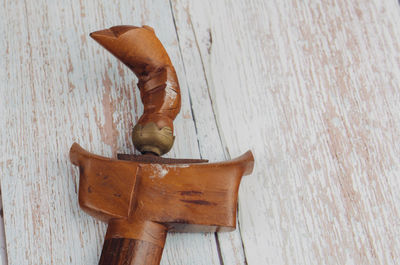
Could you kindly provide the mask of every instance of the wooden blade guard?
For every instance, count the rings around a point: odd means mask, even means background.
[[[180,164],[156,164],[110,159],[92,154],[81,148],[78,144],[74,144],[70,151],[70,159],[73,164],[79,166],[80,172],[79,195],[79,204],[87,213],[109,224],[103,249],[100,265],[130,264],[135,265],[158,265],[160,261],[167,231],[182,232],[214,232],[231,231],[236,228],[236,215],[238,191],[242,176],[250,174],[253,168],[254,160],[250,151],[233,160],[218,163]]]

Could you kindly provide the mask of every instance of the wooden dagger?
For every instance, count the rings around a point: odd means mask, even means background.
[[[79,200],[80,207],[94,217],[106,222],[108,226],[99,265],[159,265],[168,231],[179,232],[214,232],[233,231],[236,227],[236,215],[239,184],[243,175],[251,174],[255,162],[251,150],[233,160],[216,163],[207,163],[207,160],[189,159],[173,159],[160,157],[171,149],[174,141],[173,121],[180,111],[181,103],[179,83],[175,70],[167,53],[151,27],[116,26],[109,29],[93,32],[90,36],[132,70],[138,78],[138,86],[144,106],[144,112],[133,129],[132,138],[135,147],[142,155],[119,154],[117,159],[108,158],[89,153],[74,142],[70,150],[70,161],[80,169]]]

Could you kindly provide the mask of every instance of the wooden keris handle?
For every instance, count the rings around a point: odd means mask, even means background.
[[[144,112],[133,130],[133,143],[138,150],[143,153],[150,152],[159,155],[164,154],[170,150],[174,142],[173,127],[173,121],[179,112],[181,105],[181,101],[179,84],[175,70],[166,51],[151,27],[147,26],[140,27],[130,26],[116,26],[112,28],[93,32],[90,36],[120,60],[132,70],[139,79],[138,86],[141,93],[141,98],[144,105]]]

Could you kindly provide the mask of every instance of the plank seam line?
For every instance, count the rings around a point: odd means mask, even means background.
[[[190,87],[187,81],[186,74],[186,68],[182,53],[179,36],[176,24],[175,15],[173,9],[171,0],[169,0],[171,16],[172,16],[174,26],[176,35],[177,38],[179,51],[183,67],[185,74],[185,80],[188,90],[189,100],[191,112],[193,119],[195,130],[196,136],[198,136],[198,130],[193,108],[192,100],[190,91]],[[218,238],[217,233],[214,232],[214,237],[217,249],[218,256],[220,264],[220,265],[224,265],[223,259],[219,241]],[[198,148],[200,156],[200,158],[203,158],[201,152],[199,138],[197,137]],[[196,42],[196,46],[197,44],[197,40],[195,36]],[[213,110],[214,119],[215,115]],[[203,74],[204,72],[204,66],[203,68]],[[207,81],[206,79],[207,87],[208,85]]]
[[[223,149],[225,159],[231,159],[230,153],[228,148],[223,139],[218,118],[215,111],[215,105],[211,97],[210,87],[209,84],[205,69],[204,62],[200,49],[197,37],[190,15],[188,14],[189,21],[190,25],[195,41],[196,47],[198,51],[200,59],[204,77],[206,83],[208,95],[211,104],[214,120],[216,124],[219,139]],[[185,74],[185,78],[186,76],[186,68],[182,53],[176,22],[171,0],[169,0],[172,17],[178,42],[179,49],[182,62]],[[247,265],[248,264],[243,239],[242,232],[240,228],[240,223],[238,218],[238,226],[237,228],[240,235],[240,239],[242,247],[244,259],[244,263]],[[219,238],[217,233],[215,231],[215,237],[217,248],[218,254],[220,261],[221,265],[224,265],[220,243]],[[190,90],[190,86],[188,84],[186,79],[186,82],[188,89],[191,111],[193,118],[195,127],[196,135],[198,134],[197,126],[193,108]],[[203,158],[200,147],[199,138],[197,138],[200,156],[202,158]],[[239,207],[237,213],[239,213]]]
[[[221,128],[218,117],[217,117],[215,109],[216,108],[211,96],[210,86],[208,80],[205,69],[203,57],[199,46],[198,40],[190,15],[188,14],[190,26],[192,30],[195,39],[195,43],[199,53],[200,57],[201,65],[203,70],[204,78],[206,83],[209,100],[210,100],[214,118],[216,124],[217,130],[221,145],[222,145],[225,159],[231,159],[231,156],[228,148],[221,131]],[[239,218],[237,218],[238,222],[238,226],[237,228],[240,235],[240,239],[243,252],[244,259],[244,263],[247,265],[248,264],[247,259],[247,257],[244,245],[242,232],[241,229]],[[221,251],[220,247],[219,238],[215,232],[218,244],[217,244],[219,248],[219,254],[221,254],[220,251]],[[237,217],[239,214],[239,208],[238,206],[237,213]],[[222,255],[221,256],[221,261],[223,265]]]
[[[219,240],[218,233],[215,232],[214,234],[217,246],[219,260],[221,264],[222,265],[224,265],[224,261],[222,255],[220,244]]]
[[[189,102],[190,106],[191,114],[193,118],[193,122],[195,129],[196,136],[199,135],[198,134],[198,130],[196,120],[196,118],[194,114],[192,99],[190,91],[190,87],[187,80],[186,68],[185,63],[183,58],[182,53],[179,36],[177,30],[177,28],[174,14],[172,5],[171,0],[169,0],[171,16],[172,16],[174,26],[177,39],[180,58],[181,59],[185,75],[185,82],[188,89]],[[202,160],[200,145],[199,139],[200,138],[196,137],[197,142],[198,149],[199,151],[200,157]]]
[[[227,158],[231,159],[231,157],[223,136],[222,132],[221,132],[219,120],[217,116],[215,111],[216,107],[213,100],[211,96],[210,87],[205,69],[203,57],[200,48],[198,41],[198,40],[190,15],[188,14],[189,21],[191,29],[192,30],[195,41],[196,47],[198,51],[200,59],[204,77],[206,84],[208,95],[211,105],[213,114],[217,129],[219,140],[220,138],[221,145],[222,145],[225,158],[226,160]]]
[[[0,187],[0,212],[1,224],[0,229],[3,231],[1,231],[3,234],[3,238],[2,242],[4,245],[4,252],[5,256],[4,258],[5,264],[3,265],[6,265],[10,263],[8,259],[7,242],[5,230],[5,224],[4,211],[2,195],[1,188],[1,184]],[[0,239],[1,241],[1,237]],[[1,259],[0,261],[1,263]]]

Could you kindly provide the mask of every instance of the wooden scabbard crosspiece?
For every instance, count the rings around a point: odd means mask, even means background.
[[[133,71],[139,79],[138,85],[145,111],[133,129],[133,144],[143,155],[118,155],[118,159],[102,157],[88,152],[75,143],[71,146],[70,155],[71,162],[80,168],[79,205],[89,214],[108,223],[108,227],[99,265],[159,265],[163,249],[168,231],[181,232],[214,232],[231,231],[235,229],[238,191],[241,177],[252,172],[254,159],[250,151],[233,160],[216,163],[209,163],[205,160],[189,159],[172,159],[159,157],[171,149],[174,141],[173,122],[180,109],[180,90],[175,70],[164,48],[151,27],[118,26],[92,33],[91,37],[114,55]]]

